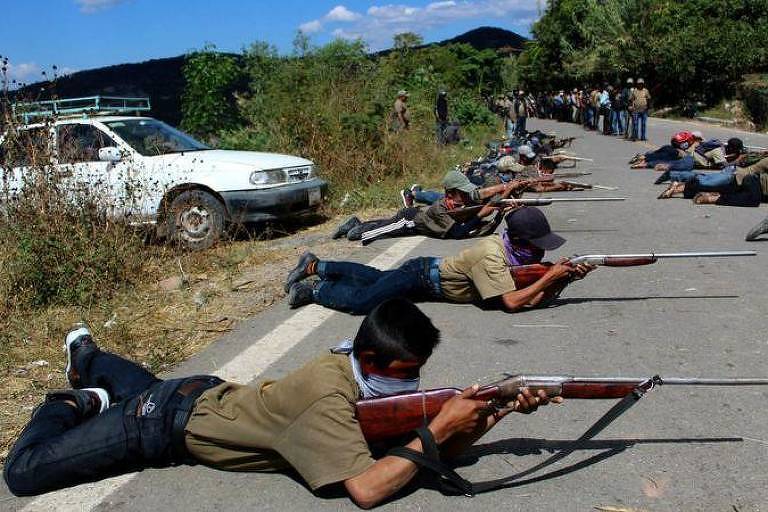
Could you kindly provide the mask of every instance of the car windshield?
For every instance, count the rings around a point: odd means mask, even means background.
[[[135,150],[144,156],[155,156],[174,153],[209,150],[210,148],[184,133],[160,121],[153,119],[127,119],[129,120],[109,121],[104,123]]]

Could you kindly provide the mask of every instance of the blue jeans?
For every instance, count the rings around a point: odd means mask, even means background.
[[[515,125],[515,134],[521,137],[526,135],[526,126],[527,116],[522,116],[517,118]]]
[[[355,314],[366,314],[383,301],[397,297],[406,297],[416,300],[440,297],[439,258],[420,257],[408,260],[396,269],[384,271],[360,263],[335,261],[320,261],[317,266],[317,274],[321,280],[315,287],[313,295],[315,302],[326,307]]]
[[[444,197],[443,193],[437,191],[427,190],[421,190],[413,193],[414,201],[423,204],[430,205],[438,201]]]
[[[708,173],[696,173],[693,179],[697,181],[698,190],[703,191],[725,191],[729,189],[734,182],[734,173],[737,167],[733,166],[728,166],[720,172]]]
[[[76,355],[76,365],[83,387],[101,387],[106,389],[114,405],[101,414],[82,420],[74,407],[60,400],[43,403],[33,414],[31,421],[22,432],[9,454],[4,470],[4,477],[9,488],[15,495],[33,495],[142,469],[148,467],[163,467],[184,462],[186,454],[174,453],[172,439],[172,424],[176,409],[184,398],[175,391],[190,378],[162,381],[136,364],[110,353],[82,348]],[[199,377],[205,379],[222,382],[214,377]]]
[[[646,127],[648,114],[646,110],[642,112],[632,112],[633,125],[633,129],[632,138],[637,139],[639,134],[640,140],[647,140],[646,133]]]
[[[514,137],[515,133],[515,123],[511,120],[507,118],[505,119],[506,133],[507,139],[511,139]]]
[[[614,135],[618,135],[624,132],[624,121],[622,117],[623,111],[619,110],[611,110],[612,120],[612,131]]]

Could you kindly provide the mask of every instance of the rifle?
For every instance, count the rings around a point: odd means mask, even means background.
[[[587,255],[573,257],[568,260],[571,265],[586,264],[601,266],[621,267],[647,265],[655,263],[659,259],[710,257],[731,257],[754,256],[758,253],[754,251],[729,251],[725,252],[705,252],[646,254]],[[543,277],[553,263],[546,262],[538,264],[514,266],[511,270],[517,288],[521,289],[531,285]]]
[[[747,386],[768,385],[768,378],[662,378],[658,376],[646,378],[549,376],[527,375],[509,375],[504,379],[480,388],[472,400],[489,401],[489,406],[497,411],[504,411],[507,403],[515,399],[525,387],[535,395],[542,389],[550,397],[560,396],[575,399],[615,399],[627,397],[645,384],[648,390],[656,386],[666,385],[719,386]],[[356,402],[356,415],[366,440],[373,442],[399,437],[425,425],[437,415],[445,403],[462,392],[459,388],[440,388],[363,400]]]
[[[488,204],[498,207],[533,206],[547,206],[555,203],[578,202],[590,202],[625,201],[624,197],[594,197],[552,198],[545,197],[541,198],[529,198],[492,200]],[[482,209],[484,205],[478,205],[448,210],[447,213],[456,221],[463,222],[473,217]]]
[[[756,153],[768,153],[768,148],[757,146],[751,146],[745,145],[744,147],[747,152]]]
[[[575,187],[579,188],[588,189],[606,190],[613,191],[618,190],[618,187],[613,187],[597,185],[573,181],[560,180],[561,183]]]
[[[594,162],[594,160],[589,158],[585,158],[564,154],[553,154],[555,155],[550,155],[542,156],[541,159],[552,159],[556,157],[565,157],[564,160],[583,161]]]

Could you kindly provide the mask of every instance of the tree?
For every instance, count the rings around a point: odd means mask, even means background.
[[[238,58],[232,55],[217,52],[215,45],[207,44],[203,49],[189,54],[183,69],[186,85],[182,100],[182,128],[197,136],[208,138],[222,130],[234,127],[237,123],[239,118],[234,95],[244,77]]]

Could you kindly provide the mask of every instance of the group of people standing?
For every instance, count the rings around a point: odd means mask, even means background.
[[[628,78],[624,84],[614,86],[606,83],[601,86],[575,88],[570,92],[562,90],[547,93],[543,92],[538,95],[534,104],[535,114],[541,118],[554,119],[563,122],[570,122],[583,125],[585,129],[599,131],[606,135],[620,136],[632,140],[647,140],[646,124],[651,102],[651,96],[643,78]]]

